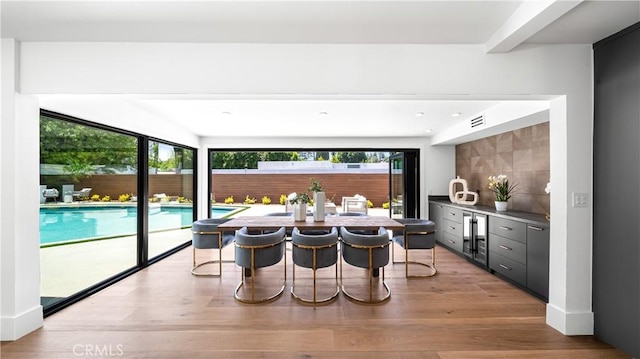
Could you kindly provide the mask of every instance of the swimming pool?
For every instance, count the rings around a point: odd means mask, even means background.
[[[85,206],[40,208],[40,242],[41,246],[53,245],[62,243],[107,238],[130,235],[135,235],[137,231],[137,206],[113,206]],[[182,206],[158,205],[149,209],[149,220],[148,224],[150,232],[190,227],[193,221],[192,206]],[[238,209],[236,208],[212,207],[212,217],[217,218],[222,217]]]

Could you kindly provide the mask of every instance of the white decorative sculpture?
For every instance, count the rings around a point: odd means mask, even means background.
[[[449,186],[449,198],[452,203],[467,205],[475,205],[478,201],[478,194],[474,192],[468,190],[468,185],[466,179],[461,179],[458,175],[456,178],[451,180]],[[462,191],[456,191],[456,185],[459,184],[462,186]],[[472,200],[467,200],[468,196],[474,197]]]

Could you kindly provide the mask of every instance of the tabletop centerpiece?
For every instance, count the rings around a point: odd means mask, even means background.
[[[313,213],[314,221],[320,222],[325,220],[325,209],[326,195],[321,181],[310,178],[311,186],[307,189],[313,193]]]
[[[310,201],[310,196],[306,193],[300,193],[293,197],[294,198],[289,199],[289,203],[292,204],[293,210],[294,221],[306,221],[307,206]]]

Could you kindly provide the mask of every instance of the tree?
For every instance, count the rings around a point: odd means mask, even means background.
[[[217,151],[212,153],[212,165],[213,169],[258,169],[258,161],[300,161],[299,153],[295,152],[229,152]]]
[[[338,157],[339,162],[344,163],[364,163],[368,160],[367,159],[366,153],[362,152],[339,152],[335,155]]]
[[[100,129],[85,125],[78,124],[45,116],[40,116],[40,150],[41,164],[59,164],[66,165],[68,170],[77,173],[87,172],[88,167],[95,165],[116,164],[137,166],[137,154],[138,142],[136,137]]]

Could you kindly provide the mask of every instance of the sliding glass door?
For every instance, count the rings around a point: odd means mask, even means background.
[[[136,266],[138,223],[136,198],[139,137],[68,121],[55,116],[44,114],[40,120],[40,198],[41,288],[42,304],[46,308],[74,294]]]
[[[148,212],[148,255],[152,258],[173,248],[191,240],[191,225],[194,220],[194,169],[193,164],[194,150],[158,141],[149,141],[148,174],[149,203]]]
[[[196,149],[178,145],[60,114],[42,110],[40,121],[40,212],[41,301],[46,316],[119,280],[149,264],[189,245],[191,224],[195,218],[196,179]]]
[[[408,151],[398,152],[390,156],[389,165],[390,218],[419,218],[420,214],[419,209],[419,159],[417,150],[406,150]]]

